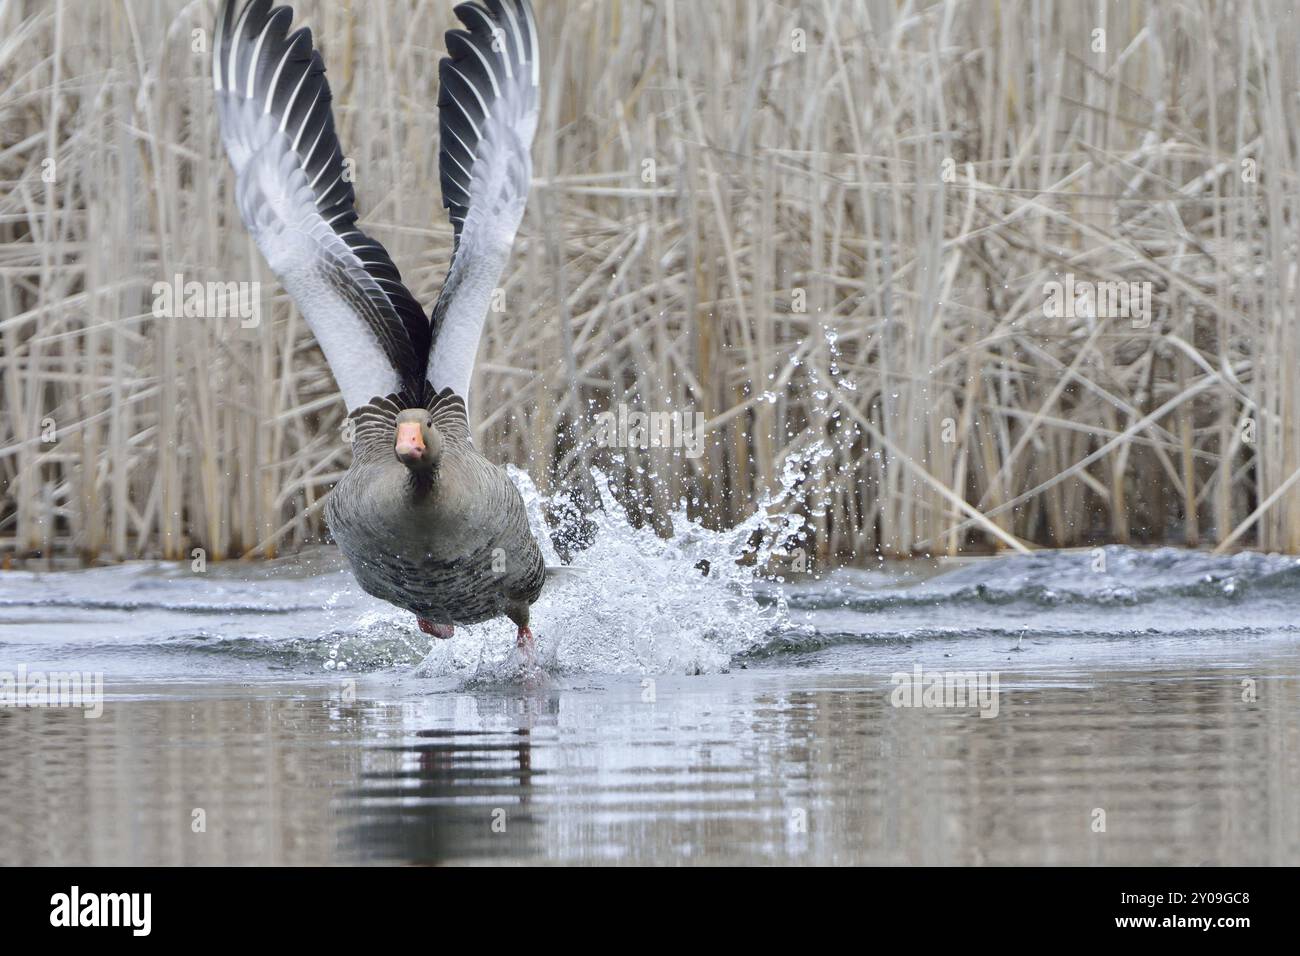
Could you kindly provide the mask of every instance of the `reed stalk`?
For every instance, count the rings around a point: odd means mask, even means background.
[[[472,390],[477,442],[493,460],[522,464],[544,489],[587,488],[593,463],[612,476],[635,517],[662,526],[681,498],[711,526],[732,525],[777,485],[785,457],[820,440],[831,452],[810,475],[810,555],[822,561],[1133,540],[1300,551],[1300,389],[1296,250],[1300,28],[1284,3],[1145,2],[809,0],[791,4],[729,0],[539,0],[546,82],[532,199],[504,285],[506,310],[490,315]],[[321,498],[347,464],[342,405],[307,329],[240,225],[218,140],[207,69],[213,5],[203,0],[0,1],[0,555],[75,554],[88,559],[272,556],[322,539]],[[388,247],[418,299],[433,304],[452,240],[437,189],[437,63],[452,4],[434,0],[298,1],[330,68],[340,137],[354,162],[362,223]],[[155,316],[153,287],[178,273],[198,282],[260,282],[261,322]],[[705,450],[598,447],[595,415],[622,404],[641,412],[702,411]],[[1151,283],[1149,322],[1112,314],[1044,315],[1049,282]]]

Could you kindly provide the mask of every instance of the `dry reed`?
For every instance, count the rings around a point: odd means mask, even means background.
[[[1296,374],[1297,24],[1282,5],[1009,0],[1005,2],[540,0],[546,84],[531,203],[505,283],[505,312],[490,317],[473,389],[479,443],[494,460],[521,462],[546,490],[575,484],[593,462],[613,473],[642,518],[660,518],[682,497],[713,525],[734,523],[779,479],[786,455],[822,439],[832,453],[808,480],[826,505],[811,520],[818,559],[1151,539],[1300,551],[1300,378]],[[320,499],[347,464],[340,402],[308,332],[239,224],[217,136],[202,44],[214,12],[203,0],[0,0],[0,554],[76,552],[85,557],[273,554],[321,536]],[[362,222],[387,245],[419,300],[433,304],[450,244],[436,180],[436,65],[452,15],[447,1],[297,2],[328,62],[342,142],[355,161]],[[698,410],[707,420],[706,451],[593,447],[596,413],[621,405],[647,411]],[[152,285],[180,273],[188,280],[261,281],[262,323],[154,317]],[[1151,282],[1150,324],[1108,314],[1044,317],[1047,282]]]

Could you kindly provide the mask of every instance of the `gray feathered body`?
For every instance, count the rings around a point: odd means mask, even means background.
[[[392,437],[400,407],[395,397],[376,399],[352,412],[354,463],[330,495],[325,507],[329,526],[363,590],[434,623],[466,625],[505,614],[522,627],[528,624],[528,608],[540,593],[545,574],[544,561],[530,530],[523,499],[504,470],[488,461],[472,447],[463,401],[448,389],[428,400],[431,417],[442,438],[442,454],[432,479],[423,485],[394,455]]]
[[[506,614],[523,628],[543,582],[544,565],[520,496],[504,472],[473,449],[463,397],[468,394],[481,333],[524,212],[531,180],[531,144],[537,127],[540,66],[537,25],[529,0],[483,0],[454,7],[464,27],[446,33],[448,55],[439,62],[439,179],[455,242],[452,262],[431,318],[427,318],[382,244],[360,229],[350,171],[335,129],[325,65],[307,28],[292,29],[293,11],[270,0],[223,0],[213,39],[212,77],[222,141],[236,175],[233,196],[249,232],[313,330],[355,423],[354,464],[327,499],[327,522],[364,590],[436,624],[467,624]],[[395,457],[396,418],[408,407],[428,408],[440,435],[441,455],[433,475],[406,466]]]

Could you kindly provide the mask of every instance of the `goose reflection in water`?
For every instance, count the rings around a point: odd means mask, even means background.
[[[530,728],[498,731],[431,729],[416,731],[410,744],[377,748],[379,766],[361,773],[361,785],[344,798],[356,820],[344,835],[348,850],[362,861],[398,861],[416,864],[433,864],[474,859],[534,857],[540,853],[538,817],[533,813],[534,785],[543,771],[534,771]]]

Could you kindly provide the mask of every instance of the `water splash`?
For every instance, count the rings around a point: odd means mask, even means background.
[[[722,532],[709,529],[689,517],[684,501],[669,515],[674,533],[666,539],[649,527],[635,527],[603,472],[592,472],[602,507],[587,517],[596,525],[594,542],[546,586],[531,615],[537,644],[535,661],[530,662],[513,647],[510,624],[498,621],[457,629],[455,639],[435,644],[418,672],[426,676],[457,676],[473,685],[509,684],[547,674],[693,674],[727,671],[734,657],[791,630],[788,610],[779,593],[760,602],[755,594],[756,572],[792,549],[805,521],[796,511],[810,468],[815,470],[830,453],[818,443],[792,456],[783,471],[780,484],[744,522]],[[526,473],[512,467],[507,470],[524,498],[534,536],[541,542],[548,567],[558,563],[543,516],[547,503]]]

